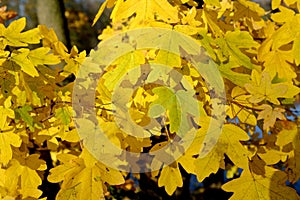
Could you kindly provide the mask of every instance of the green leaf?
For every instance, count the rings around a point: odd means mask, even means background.
[[[252,69],[257,67],[252,63],[250,58],[240,50],[241,48],[248,49],[257,48],[259,44],[255,41],[249,33],[249,32],[237,30],[235,31],[227,31],[224,38],[218,38],[216,41],[217,43],[220,47],[224,55],[229,57],[231,60],[236,62],[236,63],[241,65],[249,69]]]
[[[152,90],[154,94],[155,94],[159,97],[150,104],[150,108],[148,114],[151,117],[156,117],[163,112],[162,106],[167,112],[167,115],[170,121],[170,133],[176,133],[180,136],[182,136],[186,133],[192,128],[189,122],[189,116],[191,115],[196,118],[198,118],[200,114],[199,113],[199,105],[197,100],[193,97],[194,91],[179,90],[175,92],[171,89],[166,87],[157,87]]]
[[[32,131],[34,129],[33,125],[34,125],[33,119],[31,115],[30,116],[29,112],[32,111],[32,107],[28,105],[26,105],[20,108],[15,109],[16,114],[18,114],[23,121],[26,122],[26,123],[29,127]],[[16,117],[17,119],[17,116]]]
[[[72,117],[71,109],[69,109],[66,107],[62,107],[55,110],[55,117],[61,120],[64,125],[69,125],[71,121],[71,115]]]

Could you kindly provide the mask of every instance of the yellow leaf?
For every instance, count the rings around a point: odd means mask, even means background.
[[[61,187],[61,189],[58,194],[57,197],[61,199],[78,199],[97,200],[100,198],[104,198],[104,183],[106,182],[110,184],[120,184],[124,183],[124,179],[122,175],[119,171],[106,167],[102,164],[97,161],[85,148],[79,158],[69,154],[62,154],[58,156],[58,159],[64,163],[50,170],[50,174],[47,179],[51,182],[59,182],[63,180]]]
[[[282,120],[286,119],[283,113],[284,111],[285,113],[285,109],[279,108],[277,107],[273,109],[270,105],[266,104],[264,104],[256,108],[261,109],[263,110],[258,113],[257,121],[258,120],[262,119],[264,120],[263,129],[265,130],[269,130],[270,127],[273,127],[276,121],[276,119],[280,119]]]
[[[222,0],[220,3],[221,8],[220,9],[218,12],[218,16],[217,17],[218,19],[223,16],[223,15],[227,10],[232,11],[233,7],[233,2],[231,2],[227,0]]]
[[[292,143],[295,148],[298,146],[300,137],[299,134],[297,126],[294,123],[290,122],[288,127],[286,127],[277,135],[277,139],[276,144],[280,146],[282,146],[286,145],[290,143]]]
[[[275,13],[271,15],[271,18],[273,21],[281,23],[286,22],[293,19],[293,17],[295,14],[296,13],[292,10],[283,6],[279,6],[279,8],[280,12]]]
[[[192,7],[188,12],[186,16],[184,16],[181,20],[183,25],[186,24],[188,24],[194,27],[202,25],[201,24],[201,22],[200,21],[195,19],[197,14],[197,9],[194,7]]]
[[[7,107],[0,106],[0,120],[1,118],[0,125],[0,130],[3,130],[7,122],[7,118],[9,117],[9,118],[13,119],[15,118],[15,114],[13,110],[11,108]]]
[[[179,68],[181,65],[181,61],[180,57],[170,52],[165,51],[163,50],[159,50],[159,52],[157,54],[155,61],[160,63],[171,67],[175,67]]]
[[[130,17],[134,14],[136,14],[135,20],[139,23],[144,22],[149,20],[151,21],[155,21],[155,16],[156,16],[164,21],[170,23],[176,23],[179,21],[178,17],[178,13],[177,9],[170,4],[167,0],[142,0],[138,1],[134,0],[127,0],[126,2],[120,1],[121,2],[117,9],[118,10],[113,10],[117,13],[112,20],[113,20],[113,22],[121,21],[122,19],[126,19]]]
[[[46,47],[41,47],[30,51],[28,55],[29,60],[31,61],[34,66],[43,65],[54,65],[60,63],[60,58],[59,60],[58,56],[51,54],[49,54],[50,48]]]
[[[224,148],[223,150],[224,152],[235,165],[241,168],[246,169],[248,165],[248,161],[250,154],[250,152],[239,142],[242,141],[246,141],[250,139],[250,138],[246,132],[242,129],[235,125],[231,124],[225,124],[222,130],[222,134],[221,134],[217,145],[220,149]]]
[[[61,139],[69,142],[79,142],[80,140],[80,138],[76,129],[69,130],[68,126],[62,130],[63,132],[64,133],[59,135],[61,135]]]
[[[220,7],[221,5],[220,6],[220,1],[218,0],[204,0],[204,3],[207,5],[211,6]]]
[[[289,153],[287,153],[272,149],[268,149],[265,147],[260,147],[257,153],[262,160],[268,165],[272,165],[276,164],[281,161],[284,162],[286,162],[288,154]]]
[[[294,41],[293,46],[293,55],[295,60],[295,64],[299,66],[300,64],[300,34],[298,34]]]
[[[275,51],[271,51],[263,56],[262,59],[263,62],[264,60],[264,65],[266,70],[270,73],[271,76],[275,76],[277,73],[279,78],[284,78],[288,80],[293,79],[291,78],[296,78],[296,74],[291,64],[288,63],[292,63],[294,61],[293,54],[291,51],[285,51],[277,50]]]
[[[67,63],[64,67],[64,73],[61,75],[67,76],[71,74],[69,73],[73,73],[76,77],[79,68],[84,61],[86,57],[86,51],[81,51],[83,52],[78,53],[78,50],[76,46],[73,46],[71,50],[71,51],[70,55],[65,57],[65,62]]]
[[[38,44],[40,41],[41,37],[39,33],[39,30],[35,28],[25,32],[21,33],[25,27],[26,23],[26,18],[24,17],[17,20],[14,20],[6,29],[3,24],[0,24],[0,34],[3,38],[4,45],[15,46],[28,46],[28,44]]]
[[[189,35],[195,35],[199,32],[200,32],[202,28],[195,27],[188,25],[175,25],[174,27],[174,31],[175,30],[184,34]]]
[[[41,186],[42,182],[42,181],[40,177],[35,170],[33,170],[27,167],[24,167],[22,171],[21,180],[21,188],[20,193],[21,193],[23,198],[29,197],[33,197],[37,198],[41,196],[42,192],[41,190],[37,189],[40,184]]]
[[[202,14],[202,18],[204,22],[205,26],[205,28],[208,32],[208,28],[210,28],[214,36],[218,37],[222,38],[224,36],[224,32],[219,26],[213,16],[213,13],[209,12],[205,9],[206,10],[203,10]]]
[[[250,1],[244,0],[238,0],[238,2],[248,9],[257,13],[261,16],[263,16],[265,14],[265,10],[261,7],[260,6],[258,3]]]
[[[280,146],[283,152],[285,153],[283,148],[287,145],[292,144],[293,150],[289,153],[288,158],[287,164],[287,168],[286,170],[290,172],[293,175],[289,178],[291,182],[295,182],[299,179],[300,175],[300,142],[299,127],[293,122],[288,122],[287,125],[283,126],[286,128],[279,132],[277,136],[276,145]]]
[[[48,177],[48,181],[55,183],[62,181],[65,178],[71,177],[77,174],[77,172],[81,170],[82,167],[80,166],[83,164],[83,160],[71,154],[59,154],[56,158],[64,164],[62,164],[50,170],[50,174]]]
[[[285,84],[281,83],[272,84],[271,80],[272,80],[268,71],[264,71],[263,73],[260,73],[253,69],[251,77],[252,79],[252,83],[246,84],[245,87],[248,92],[252,95],[248,100],[253,103],[259,103],[264,100],[268,100],[270,102],[274,104],[279,105],[280,103],[277,98],[284,97],[284,96],[288,91],[289,86]]]
[[[138,51],[134,51],[127,54],[117,59],[114,64],[118,65],[117,66],[103,75],[102,78],[105,79],[105,85],[109,91],[112,91],[115,86],[120,80],[127,72],[127,71],[136,67],[140,65],[145,63],[144,53]],[[135,83],[139,76],[139,74],[134,74],[133,72],[135,80],[130,80]]]
[[[233,61],[228,61],[230,62],[222,63],[219,67],[219,69],[223,77],[229,80],[236,85],[242,87],[244,87],[245,84],[250,82],[250,75],[243,73],[238,73],[232,70],[233,69],[241,66]]]
[[[194,172],[197,177],[198,181],[202,181],[212,173],[216,173],[219,168],[225,168],[224,155],[225,153],[235,165],[240,168],[246,169],[248,166],[248,161],[250,153],[239,141],[245,141],[249,139],[249,137],[246,132],[237,126],[230,124],[225,124],[220,135],[219,139],[215,145],[211,147],[212,150],[204,157],[198,157],[194,163],[195,167],[195,172]],[[208,132],[209,125],[209,121],[205,120],[203,124],[200,124],[201,127],[197,134],[199,138],[204,137],[200,135],[211,134],[213,133]],[[199,143],[203,145],[203,140],[195,139],[200,141],[196,143],[199,147]]]
[[[93,27],[97,21],[98,21],[107,5],[108,1],[109,0],[107,0],[105,1],[101,4],[101,6],[98,11],[95,17],[94,18],[92,25]]]
[[[13,61],[20,66],[22,71],[23,71],[29,75],[33,77],[35,76],[39,76],[39,74],[34,65],[29,59],[29,55],[30,51],[31,50],[27,49],[21,48],[23,49],[19,49],[16,51],[12,52],[11,59]]]
[[[287,175],[283,172],[270,167],[266,167],[265,174],[263,175],[259,175],[252,173],[248,170],[243,171],[240,177],[229,182],[223,185],[222,189],[228,192],[234,192],[233,196],[229,199],[234,200],[248,200],[259,199],[272,200],[276,199],[295,200],[299,199],[299,197],[294,189],[290,187],[286,186]]]
[[[0,62],[1,66],[6,60],[7,62],[8,57],[10,54],[10,52],[9,51],[5,51],[1,49],[0,50]]]
[[[224,160],[223,162],[224,157],[224,153],[219,151],[218,148],[215,147],[215,148],[211,150],[211,151],[208,155],[203,158],[198,159],[194,162],[195,168],[195,172],[194,172],[197,177],[197,179],[200,183],[201,182],[212,173],[217,173],[220,167],[220,165],[224,165]]]
[[[59,119],[64,125],[69,125],[71,123],[72,109],[70,106],[64,106],[66,107],[62,107],[55,110],[55,117]]]
[[[5,166],[12,158],[12,152],[11,145],[15,147],[20,147],[22,142],[21,138],[15,133],[14,134],[14,129],[11,127],[4,127],[6,128],[2,129],[2,133],[0,133],[0,163],[3,163]]]
[[[258,48],[258,43],[253,39],[249,32],[237,30],[234,31],[230,31],[226,32],[225,37],[219,38],[218,37],[217,42],[220,47],[222,51],[222,54],[229,57],[232,61],[249,69],[252,69],[256,67],[251,61],[251,59],[244,53],[240,50],[241,48],[246,49]]]
[[[26,165],[26,163],[17,161],[18,160],[13,159],[10,163],[10,167],[8,168],[6,172],[7,176],[11,178],[11,182],[18,181],[19,187],[19,192],[22,196],[22,198],[33,198],[37,199],[38,198],[42,195],[42,191],[37,188],[42,184],[42,181],[40,177],[37,172]]]
[[[227,111],[228,116],[232,119],[237,116],[241,123],[244,123],[249,124],[254,126],[258,123],[257,122],[256,118],[253,112],[253,110],[245,108],[242,106],[234,104],[232,104]]]
[[[160,178],[159,176],[158,182],[158,186],[160,187],[164,186],[166,191],[169,195],[172,195],[176,189],[178,187],[182,187],[183,185],[182,177],[178,166],[177,162],[174,162],[174,163],[168,166],[164,166],[164,167],[161,171]]]
[[[271,3],[272,10],[273,10],[277,9],[280,5],[281,4],[281,0],[272,0]]]
[[[239,120],[243,123],[246,123],[255,126],[257,122],[256,120],[256,116],[254,115],[253,110],[252,110],[248,108],[252,108],[252,104],[247,100],[249,97],[250,96],[245,94],[248,93],[243,89],[239,87],[234,87],[231,93],[231,95],[233,99],[228,110],[227,111],[228,116],[232,119],[237,116]]]
[[[53,29],[49,29],[44,25],[40,25],[39,24],[38,29],[43,37],[43,45],[44,47],[48,47],[52,49],[54,54],[58,54],[59,55],[63,58],[69,57],[68,56],[69,54],[67,53],[68,51],[67,47],[60,41],[58,39],[56,34]]]
[[[102,181],[111,185],[120,185],[124,183],[125,183],[124,177],[123,176],[121,172],[117,170],[106,166],[99,162],[97,162],[94,168],[96,168],[100,170],[101,174],[101,176],[96,178],[100,178]]]

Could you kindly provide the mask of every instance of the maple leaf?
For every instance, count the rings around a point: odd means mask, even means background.
[[[210,153],[205,156],[205,157],[200,159],[196,159],[196,161],[194,161],[195,168],[194,173],[196,174],[197,178],[198,181],[201,182],[212,173],[217,173],[218,169],[219,171],[220,166],[224,166],[224,154],[221,152],[216,148],[213,148]]]
[[[245,85],[246,90],[252,95],[248,100],[253,103],[259,103],[264,100],[267,100],[272,103],[276,105],[280,104],[278,98],[291,98],[297,94],[299,93],[300,89],[297,87],[286,82],[280,83],[274,83],[273,85],[271,77],[267,70],[260,73],[255,70],[253,70],[251,75],[252,81],[252,83],[246,84]]]
[[[72,108],[70,107],[61,107],[63,108],[59,108],[55,110],[55,117],[61,120],[61,122],[65,125],[69,125],[71,121],[72,112]]]
[[[60,60],[58,56],[49,53],[51,49],[47,47],[41,47],[30,51],[28,55],[28,59],[31,61],[34,66],[43,65],[54,65],[60,63]]]
[[[96,15],[93,20],[92,26],[94,26],[101,16],[107,5],[108,1],[109,0],[105,0],[101,5]]]
[[[295,64],[299,66],[300,64],[300,33],[295,39],[293,45],[293,55],[295,60]]]
[[[177,67],[177,68],[181,66],[181,61],[180,57],[170,52],[164,51],[165,50],[160,50],[157,54],[155,59],[154,62],[159,62],[157,63],[163,64],[167,66],[173,67]]]
[[[150,104],[150,108],[149,113],[150,117],[157,117],[157,115],[161,114],[161,111],[164,111],[162,107],[168,111],[168,115],[170,122],[170,132],[175,133],[182,137],[192,128],[188,120],[188,113],[197,118],[199,117],[197,100],[193,96],[195,91],[189,91],[179,90],[174,92],[168,88],[164,87],[157,87],[152,90],[154,94],[158,95],[158,99],[157,99]],[[157,104],[163,106],[161,107],[153,106]]]
[[[278,133],[277,137],[276,144],[282,148],[288,145],[288,144],[292,144],[293,148],[291,152],[290,151],[288,155],[287,166],[287,170],[292,174],[289,178],[291,182],[294,182],[298,180],[300,176],[300,150],[299,152],[300,147],[299,143],[300,139],[299,134],[299,129],[295,123],[293,122],[288,122],[284,129]],[[283,148],[280,150],[284,152]]]
[[[230,124],[225,124],[220,135],[218,140],[215,146],[213,146],[211,151],[204,157],[198,157],[196,161],[194,161],[195,168],[195,172],[194,172],[197,177],[198,181],[204,181],[202,180],[212,173],[216,173],[219,168],[225,168],[224,159],[224,154],[226,154],[235,165],[239,167],[244,169],[248,167],[248,157],[250,156],[250,152],[239,142],[241,141],[245,141],[249,139],[249,137],[246,132],[237,126]],[[211,134],[215,134],[212,132],[208,132],[209,128],[207,119],[203,119],[202,123],[200,123],[201,127],[199,130],[197,137],[204,137],[200,135]],[[213,128],[212,131],[220,131],[219,129]],[[204,142],[200,142],[201,145]],[[214,120],[213,118],[209,120]]]
[[[299,199],[299,197],[296,192],[296,191],[286,185],[285,182],[288,176],[284,172],[274,169],[270,167],[266,167],[264,175],[258,175],[248,170],[244,170],[239,178],[230,181],[222,186],[222,189],[229,192],[234,192],[233,196],[229,199],[235,200],[246,199],[244,200],[263,199],[277,199],[294,200]]]
[[[178,134],[184,143],[191,141],[191,145],[186,151],[179,145],[172,145],[171,153],[166,151],[154,157],[154,165],[162,165],[161,159],[170,153],[183,155],[170,165],[163,168],[158,179],[158,186],[164,187],[169,195],[183,185],[179,164],[189,173],[197,174],[197,180],[202,181],[212,173],[216,173],[219,168],[225,169],[225,154],[234,165],[227,171],[232,177],[238,168],[243,168],[241,177],[224,185],[225,190],[234,192],[232,199],[299,199],[295,191],[285,185],[285,180],[293,183],[299,179],[300,153],[298,128],[296,122],[285,121],[285,115],[288,110],[287,104],[293,104],[299,93],[297,74],[297,67],[300,62],[299,15],[295,9],[300,7],[300,1],[292,0],[273,0],[272,8],[278,8],[279,12],[267,14],[257,3],[244,0],[230,1],[206,0],[203,7],[198,7],[196,1],[182,0],[171,1],[165,0],[107,0],[101,6],[93,22],[97,21],[106,8],[113,8],[111,13],[112,25],[107,27],[98,39],[108,40],[104,50],[114,45],[113,51],[91,51],[91,58],[86,58],[86,52],[79,52],[75,46],[69,52],[65,45],[59,41],[53,29],[49,29],[42,25],[35,29],[24,31],[26,23],[25,18],[13,21],[7,28],[0,23],[0,84],[2,95],[0,93],[0,163],[0,199],[38,199],[42,193],[39,189],[42,180],[37,171],[46,170],[45,162],[39,159],[37,154],[27,156],[29,152],[38,148],[49,148],[54,163],[62,163],[51,170],[48,179],[53,182],[62,182],[56,199],[95,199],[104,198],[106,186],[122,184],[124,179],[121,173],[100,163],[84,147],[93,145],[95,155],[101,155],[101,159],[105,160],[105,155],[98,153],[111,153],[112,149],[105,143],[112,142],[115,146],[137,153],[150,149],[150,153],[160,147],[172,142],[173,135],[169,135],[169,141],[157,143],[151,138],[135,138],[137,132],[146,131],[148,135],[163,136],[160,119],[149,119],[163,116],[171,132]],[[96,109],[97,118],[80,119],[76,122],[86,131],[79,137],[71,117],[71,97],[72,83],[57,89],[56,83],[72,73],[76,74],[81,64],[89,70],[82,70],[84,74],[99,71],[99,65],[94,62],[101,62],[100,68],[107,65],[98,83],[96,98]],[[211,113],[211,108],[222,103],[212,96],[214,91],[223,89],[220,81],[214,82],[220,75],[212,69],[212,61],[207,65],[201,61],[201,67],[197,68],[185,63],[196,58],[195,48],[183,34],[193,39],[206,50],[204,54],[209,55],[218,66],[221,76],[225,79],[227,96],[231,96],[227,113],[231,119],[238,118],[237,125],[225,123],[218,119],[219,113]],[[111,35],[140,26],[160,27],[164,29],[150,28],[157,34],[136,34],[107,39]],[[276,132],[262,134],[261,139],[254,127],[261,118],[266,131],[276,125]],[[120,117],[125,118],[115,123],[113,102],[117,105],[125,105]],[[57,65],[61,60],[66,64],[61,72],[49,69],[46,65]],[[79,156],[68,154],[59,154],[56,161],[57,150],[74,153],[79,150],[79,139],[82,151]],[[168,82],[171,89],[164,89],[152,83],[156,81]],[[267,167],[279,163],[283,166],[286,173]],[[93,102],[89,95],[82,93],[79,101]],[[43,47],[29,49],[21,47],[40,43],[41,38]],[[105,134],[104,143],[97,133],[97,124]],[[216,84],[217,88],[204,87],[206,80]],[[89,86],[87,81],[79,79],[84,91]],[[155,47],[150,50],[135,50],[147,46]],[[141,83],[145,85],[141,89],[131,89]],[[127,167],[128,163],[122,160],[118,164]],[[123,127],[129,130],[134,136],[126,134]],[[146,127],[154,128],[154,131],[143,130]],[[130,53],[116,55],[116,51]],[[144,68],[151,69],[150,73],[145,73]],[[175,52],[166,51],[171,46]],[[108,165],[116,162],[108,159]],[[2,6],[0,18],[4,15]],[[173,76],[177,72],[183,76]],[[162,68],[164,64],[172,67]],[[196,112],[200,106],[200,115]],[[130,116],[132,123],[127,123]],[[195,132],[196,138],[191,137]]]
[[[19,106],[24,106],[26,102],[26,93],[25,91],[21,91],[18,86],[15,86],[12,90],[12,94],[13,94],[18,97],[16,101],[16,105]]]
[[[5,127],[0,130],[2,131],[0,134],[0,162],[4,164],[5,165],[9,164],[8,163],[12,158],[12,152],[11,145],[15,147],[20,147],[22,142],[21,138],[15,133],[14,132],[14,128],[12,127]]]
[[[290,63],[293,63],[294,59],[292,50],[289,48],[282,48],[286,45],[297,39],[300,30],[298,26],[295,27],[295,22],[296,24],[300,23],[300,16],[291,14],[285,14],[288,21],[278,29],[272,34],[271,34],[269,38],[265,40],[259,48],[258,53],[258,60],[264,62],[265,67],[271,74],[271,76],[275,76],[277,72],[279,78],[290,80],[297,76],[293,68],[294,66]],[[294,45],[297,47],[297,41]],[[285,9],[284,12],[288,12]]]
[[[161,170],[161,173],[158,179],[158,186],[160,187],[164,186],[166,191],[169,195],[172,195],[176,189],[178,187],[182,187],[183,185],[182,177],[177,162],[174,162],[173,164],[166,166]]]
[[[233,61],[228,61],[230,62],[222,63],[219,67],[219,69],[223,77],[229,80],[233,83],[237,85],[237,86],[244,87],[245,84],[250,82],[250,75],[242,73],[239,73],[232,70],[233,69],[241,66]]]
[[[276,51],[271,51],[267,54],[264,54],[264,55],[261,60],[264,61],[264,65],[266,70],[270,72],[271,75],[275,76],[277,72],[279,78],[285,78],[288,80],[292,78],[296,78],[296,74],[293,69],[291,64],[289,64],[293,62],[293,53],[290,51],[274,50]]]
[[[228,57],[238,64],[243,66],[249,69],[252,69],[256,67],[251,61],[249,57],[240,50],[241,48],[248,49],[257,48],[259,44],[255,41],[254,41],[252,37],[249,33],[244,31],[236,30],[237,31],[229,32],[231,31],[226,32],[224,38],[217,38],[216,43],[220,46],[222,54],[227,57]]]
[[[51,128],[44,129],[40,131],[36,137],[35,141],[38,143],[43,143],[45,140],[47,143],[47,147],[51,150],[56,150],[59,144],[56,138],[57,137],[59,137],[59,131],[60,127],[49,127]]]
[[[8,60],[10,53],[11,52],[0,49],[0,63],[1,65],[6,61]]]
[[[280,23],[289,22],[287,21],[293,20],[293,18],[295,14],[295,12],[291,9],[287,8],[283,6],[279,6],[279,10],[280,12],[272,14],[270,18],[276,22]],[[290,39],[292,39],[291,37]],[[280,42],[279,40],[278,42]],[[273,5],[273,2],[272,3]]]
[[[181,20],[182,24],[188,24],[192,26],[197,26],[201,25],[201,22],[199,20],[195,19],[197,15],[197,9],[195,7],[191,7],[193,8],[191,9],[187,12],[186,16],[184,16]]]
[[[276,121],[276,119],[280,119],[282,120],[286,119],[283,113],[284,111],[285,113],[285,109],[284,109],[277,107],[273,109],[270,105],[264,104],[256,108],[261,109],[263,110],[258,113],[258,114],[257,120],[263,119],[264,121],[263,129],[266,130],[267,130],[271,127],[273,127]]]
[[[52,49],[54,54],[60,55],[62,59],[63,58],[67,58],[69,56],[67,52],[68,52],[68,50],[66,46],[60,41],[59,41],[57,36],[53,29],[49,29],[44,25],[38,25],[38,29],[42,37],[44,47],[48,47]]]
[[[50,48],[41,47],[30,51],[29,49],[22,48],[12,52],[11,59],[13,61],[18,64],[21,68],[21,70],[22,70],[31,76],[39,76],[39,74],[35,67],[39,66],[40,65],[52,65],[60,63],[60,59],[56,56],[52,54],[47,54],[50,50]]]
[[[96,25],[95,24],[99,19],[103,13],[106,7],[107,8],[111,8],[115,5],[118,0],[105,0],[101,5],[96,15],[93,20],[92,26]]]
[[[16,188],[18,188],[18,192],[13,195],[19,194],[22,195],[22,198],[38,198],[42,195],[42,191],[37,188],[42,184],[42,181],[36,170],[45,170],[46,166],[45,161],[38,159],[39,155],[35,154],[31,155],[26,157],[22,156],[17,157],[17,159],[12,159],[9,166],[5,172],[5,177],[7,181],[7,188],[11,187],[11,184],[15,184],[16,182]]]
[[[151,146],[151,142],[150,138],[142,138],[134,137],[137,135],[126,135],[128,134],[122,132],[118,126],[113,122],[106,122],[102,120],[104,119],[99,119],[100,125],[102,128],[102,130],[108,138],[110,142],[111,142],[115,145],[122,148],[123,149],[127,149],[131,152],[136,152],[140,153],[143,148],[143,147],[147,147]]]
[[[21,70],[30,75],[34,77],[35,76],[39,76],[39,74],[34,65],[28,58],[30,51],[31,50],[23,48],[13,52],[11,56],[11,60],[13,61],[21,67]]]
[[[14,111],[10,108],[12,105],[11,101],[12,97],[10,95],[9,97],[5,99],[4,104],[4,106],[0,106],[0,119],[1,117],[0,126],[0,130],[2,130],[5,126],[7,122],[7,118],[10,117],[8,118],[14,119],[15,117],[15,115]]]
[[[244,0],[233,1],[234,12],[230,13],[232,16],[233,20],[237,22],[243,20],[246,26],[250,29],[249,32],[255,31],[260,29],[264,27],[265,26],[265,22],[263,18],[263,17],[266,13],[266,12],[258,3],[250,1]],[[232,19],[227,19],[230,20]]]
[[[246,148],[239,142],[241,141],[245,141],[249,140],[249,137],[247,133],[242,129],[235,125],[231,124],[225,124],[222,130],[222,134],[220,135],[219,142],[218,142],[220,146],[219,146],[230,159],[234,164],[241,168],[246,168],[248,161],[248,157],[250,154]]]
[[[38,189],[38,186],[42,184],[42,181],[36,170],[44,170],[47,168],[46,163],[44,160],[40,160],[38,154],[33,154],[26,157],[18,157],[17,160],[19,161],[14,164],[18,165],[19,163],[18,170],[17,168],[19,177],[20,175],[21,183],[21,187],[20,192],[24,198],[29,197],[33,197],[37,198],[42,195],[42,191]]]
[[[20,46],[18,47],[24,46],[28,46],[28,44],[37,44],[39,43],[41,38],[39,32],[37,28],[29,30],[25,32],[22,32],[25,27],[26,23],[26,18],[24,17],[19,19],[12,22],[7,28],[2,24],[0,24],[0,36],[2,36],[1,40],[4,44],[5,47],[6,45],[13,46]]]
[[[145,63],[144,53],[138,51],[134,51],[124,55],[115,61],[114,64],[117,66],[112,66],[114,67],[102,76],[102,77],[105,81],[104,83],[106,87],[109,91],[113,91],[114,87],[127,72],[127,70],[129,70],[135,68],[135,67]],[[133,73],[134,75],[134,79],[138,79],[138,74]],[[136,82],[136,80],[132,80],[131,82]]]
[[[15,109],[16,114],[19,114],[15,117],[18,119],[21,118],[29,127],[32,131],[34,128],[34,124],[32,116],[27,112],[32,111],[32,107],[27,105],[26,105],[20,108]]]
[[[84,61],[86,57],[86,51],[79,52],[76,46],[73,46],[70,52],[69,56],[65,56],[64,58],[66,63],[67,63],[64,67],[64,73],[62,73],[63,76],[67,76],[71,74],[69,73],[73,73],[75,75],[77,74],[79,67]]]
[[[117,8],[113,11],[118,14],[113,14],[112,21],[114,22],[131,17],[135,12],[136,16],[136,20],[138,23],[145,22],[149,20],[153,21],[157,18],[169,23],[176,23],[179,21],[178,17],[178,13],[177,9],[170,4],[167,0],[143,0],[139,1],[133,0],[128,0],[124,2],[120,1]]]
[[[260,147],[257,151],[258,156],[268,165],[270,165],[277,164],[279,161],[286,162],[288,155],[288,153],[282,152],[278,150],[274,149],[270,149],[267,147]]]
[[[105,185],[103,184],[106,182],[110,184],[121,184],[125,182],[123,177],[121,173],[116,170],[107,167],[100,163],[85,149],[84,149],[80,157],[75,156],[70,154],[61,154],[57,157],[63,164],[56,167],[50,170],[50,174],[47,179],[51,182],[58,182],[63,181],[61,188],[57,196],[59,198],[65,198],[84,199],[88,199],[95,200],[100,198],[104,198]],[[90,194],[87,196],[86,194]]]
[[[227,111],[228,116],[232,119],[237,116],[239,120],[243,123],[246,123],[255,126],[257,122],[256,118],[253,112],[254,111],[249,108],[252,108],[252,104],[247,100],[249,97],[249,95],[245,95],[248,93],[245,90],[239,87],[235,87],[232,89],[231,96],[233,99],[231,104]]]

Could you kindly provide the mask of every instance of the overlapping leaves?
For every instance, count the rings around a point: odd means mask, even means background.
[[[228,120],[224,126],[211,130],[211,134],[222,129],[221,136],[212,150],[206,157],[199,157],[199,151],[210,123],[214,124],[215,116],[211,116],[210,109],[214,100],[203,79],[188,61],[163,51],[156,50],[134,51],[118,59],[108,67],[98,85],[96,96],[96,112],[110,139],[114,144],[134,152],[150,151],[165,145],[172,141],[176,133],[182,136],[189,133],[186,129],[181,129],[178,125],[182,115],[196,115],[193,108],[200,108],[200,119],[193,118],[194,122],[191,126],[197,128],[196,137],[183,156],[159,172],[153,172],[152,176],[157,176],[158,187],[164,187],[169,196],[174,193],[177,187],[183,187],[181,166],[189,173],[195,174],[200,182],[211,174],[232,164],[244,170],[239,177],[223,185],[222,189],[234,193],[231,199],[300,199],[293,188],[286,186],[286,180],[295,183],[300,178],[299,141],[299,116],[293,110],[294,105],[299,104],[299,91],[300,34],[299,1],[272,1],[272,9],[279,12],[269,15],[256,3],[243,0],[206,1],[202,8],[193,1],[166,1],[107,0],[103,3],[94,22],[98,19],[105,8],[112,8],[112,27],[107,27],[100,38],[105,38],[123,30],[153,26],[172,28],[195,38],[217,64],[226,84],[227,98],[227,113]],[[119,172],[101,164],[82,146],[71,118],[72,113],[71,98],[72,84],[65,84],[64,79],[72,73],[76,74],[86,55],[75,47],[69,51],[57,38],[54,31],[42,25],[35,29],[24,31],[26,22],[24,17],[13,22],[7,27],[0,23],[0,68],[1,74],[0,121],[0,198],[7,199],[18,198],[22,199],[29,198],[37,199],[43,194],[39,188],[45,178],[39,172],[47,169],[42,151],[51,152],[51,159],[57,167],[50,170],[49,182],[63,182],[56,199],[96,199],[103,198],[107,184],[116,185],[124,183],[123,175]],[[185,78],[195,91],[193,94],[183,90],[177,93],[154,84],[147,83],[133,94],[128,106],[130,113],[136,124],[143,126],[150,124],[150,117],[158,117],[158,122],[152,126],[164,125],[151,133],[156,136],[166,138],[161,142],[155,143],[150,139],[136,139],[119,130],[113,122],[113,108],[109,103],[112,91],[120,78],[126,75],[128,71],[140,65],[150,64],[153,62],[170,65]],[[176,88],[184,88],[168,78],[172,70],[166,69],[161,73],[154,72],[148,76],[149,80],[168,80]],[[178,99],[191,98],[199,104],[180,106]],[[122,84],[129,85],[139,81],[139,77],[128,76],[128,80]],[[28,45],[42,43],[41,47],[31,50]],[[62,61],[66,64],[62,70]]]

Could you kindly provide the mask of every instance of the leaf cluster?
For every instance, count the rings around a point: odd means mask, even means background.
[[[300,179],[300,159],[299,114],[293,111],[299,103],[300,25],[300,3],[296,1],[272,1],[272,12],[266,11],[254,2],[243,0],[204,1],[203,7],[198,6],[196,1],[188,0],[106,0],[101,6],[95,18],[95,24],[105,9],[112,9],[111,24],[104,29],[99,37],[102,42],[119,33],[141,27],[159,27],[177,31],[191,37],[205,48],[206,53],[217,66],[224,82],[226,93],[223,98],[215,97],[206,81],[206,77],[199,73],[186,56],[190,52],[182,52],[181,56],[159,49],[146,49],[133,51],[118,58],[105,69],[98,83],[95,96],[95,110],[99,125],[112,143],[127,151],[138,153],[152,153],[180,138],[189,140],[188,135],[195,135],[189,147],[182,152],[181,146],[175,146],[154,157],[151,165],[160,165],[162,169],[146,174],[170,195],[183,185],[182,168],[189,174],[194,174],[200,182],[222,168],[239,176],[221,186],[224,191],[233,192],[232,199],[300,199],[295,190],[286,185],[286,180],[293,184]],[[64,79],[72,74],[76,75],[86,57],[86,52],[79,52],[75,46],[69,51],[58,39],[54,31],[42,25],[24,32],[26,22],[25,17],[12,22],[9,26],[0,25],[0,178],[0,199],[38,199],[44,197],[39,187],[46,181],[54,183],[61,183],[56,199],[94,199],[105,198],[109,185],[123,185],[128,174],[109,167],[98,161],[86,148],[78,134],[72,119],[72,100],[73,83],[64,84]],[[122,127],[115,125],[116,117],[112,100],[114,91],[118,87],[123,89],[116,103],[128,106],[128,112],[118,112],[120,119],[132,118],[133,123],[123,123],[119,120]],[[217,117],[210,108],[225,102],[226,119],[221,127],[217,124]],[[166,156],[172,156],[179,153],[183,154],[169,165],[161,161]],[[209,150],[205,156],[199,154],[205,145]],[[93,123],[87,119],[85,127],[88,131]],[[152,130],[135,129],[136,125]],[[207,137],[214,142],[203,144]],[[144,35],[142,40],[146,41],[152,36]],[[169,88],[161,87],[164,82],[169,83]],[[130,99],[121,98],[131,93]],[[92,49],[91,57],[96,54]],[[144,86],[135,89],[138,84]]]

